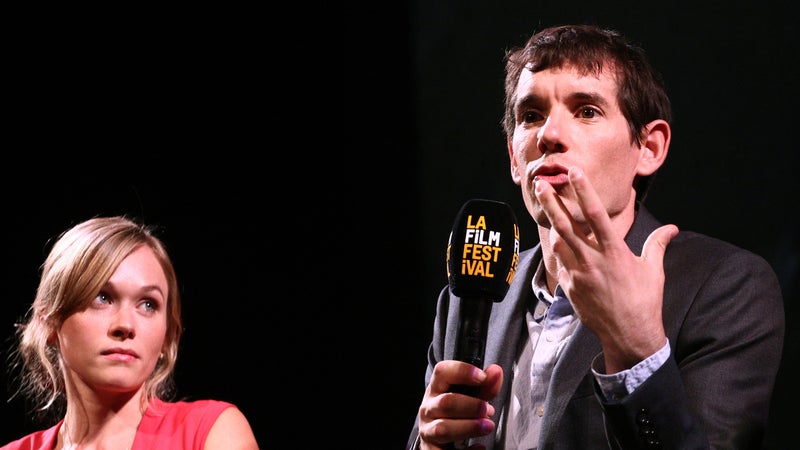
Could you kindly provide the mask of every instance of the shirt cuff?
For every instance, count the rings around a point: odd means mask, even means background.
[[[607,401],[618,401],[631,393],[648,379],[654,372],[658,370],[669,357],[671,351],[668,339],[664,346],[655,353],[629,369],[613,374],[604,374],[605,367],[601,353],[594,358],[591,369]]]

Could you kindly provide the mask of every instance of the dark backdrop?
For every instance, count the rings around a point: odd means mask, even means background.
[[[100,214],[131,214],[161,226],[182,283],[186,329],[176,375],[181,397],[213,397],[236,402],[251,421],[262,448],[332,446],[402,449],[423,392],[426,345],[430,338],[437,292],[445,285],[445,245],[456,212],[468,198],[489,198],[511,203],[521,223],[524,247],[536,244],[536,233],[510,177],[501,125],[504,51],[544,26],[566,22],[590,22],[617,28],[644,46],[665,76],[676,114],[670,155],[647,202],[662,220],[722,238],[760,254],[772,264],[781,279],[787,310],[786,350],[773,404],[775,410],[793,406],[799,395],[789,381],[796,376],[798,275],[797,158],[793,108],[798,102],[798,32],[786,2],[733,1],[711,12],[698,2],[650,7],[635,1],[617,6],[594,2],[448,1],[438,2],[348,4],[320,14],[308,4],[294,18],[274,11],[190,10],[124,24],[114,19],[87,27],[52,27],[31,15],[10,45],[6,161],[2,167],[3,305],[0,311],[0,339],[8,338],[33,297],[47,241],[75,222]],[[19,400],[0,404],[0,443],[34,429]],[[770,426],[770,449],[790,435],[790,417],[774,413]]]

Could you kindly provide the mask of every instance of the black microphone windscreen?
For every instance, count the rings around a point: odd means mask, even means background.
[[[455,295],[465,298],[483,298],[498,302],[503,299],[516,272],[519,255],[519,227],[511,206],[503,202],[483,199],[471,199],[464,204],[456,218],[450,236],[447,248],[447,270],[449,286]]]

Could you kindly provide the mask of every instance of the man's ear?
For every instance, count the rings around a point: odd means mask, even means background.
[[[642,141],[641,155],[637,169],[637,175],[642,176],[649,176],[656,172],[664,162],[668,153],[671,136],[671,129],[668,123],[663,120],[659,119],[653,121],[646,126],[646,133]]]
[[[510,170],[512,179],[515,184],[521,185],[523,177],[519,173],[518,167],[518,163],[515,157],[513,148],[512,143],[512,137],[508,135],[507,140],[507,148],[509,156],[510,162]]]

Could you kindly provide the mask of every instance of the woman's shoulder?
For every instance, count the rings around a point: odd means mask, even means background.
[[[175,401],[165,401],[158,399],[152,399],[145,413],[146,416],[157,417],[174,417],[180,419],[191,417],[199,418],[209,416],[216,418],[221,412],[230,407],[236,407],[232,403],[220,400],[212,399],[185,400]]]
[[[6,444],[0,447],[0,450],[51,450],[54,446],[59,429],[61,425],[62,421],[59,421],[57,424],[50,428],[31,433],[21,438]]]
[[[202,449],[210,431],[219,417],[227,409],[236,407],[231,403],[218,400],[207,399],[190,401],[178,401],[170,402],[155,399],[151,400],[139,425],[134,449],[162,450],[169,450],[177,448],[190,449]]]

